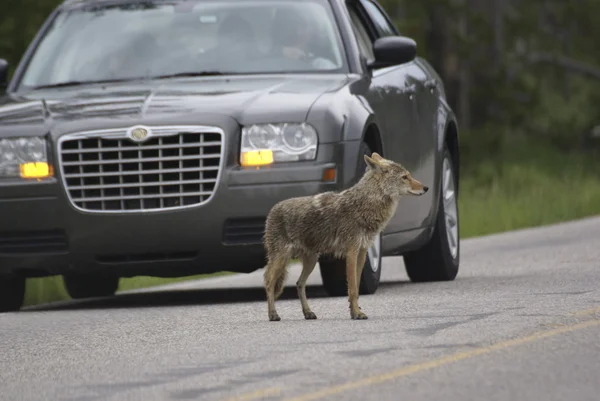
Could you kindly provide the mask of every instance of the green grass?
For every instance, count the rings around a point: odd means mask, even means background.
[[[52,276],[54,277],[38,278],[27,280],[25,306],[28,306],[69,299],[60,276]],[[217,272],[219,273],[173,278],[163,278],[143,276],[131,278],[124,278],[120,280],[118,291],[124,291],[150,287],[160,285],[195,279],[201,279],[231,274],[230,272]]]
[[[600,214],[600,157],[591,154],[571,153],[554,149],[531,140],[513,138],[507,143],[499,145],[494,156],[473,164],[467,161],[461,177],[459,204],[460,218],[460,236],[464,238],[566,221]]]
[[[527,227],[543,225],[600,214],[600,157],[562,152],[534,141],[516,137],[510,137],[499,142],[494,142],[492,150],[486,150],[485,143],[465,149],[461,167],[460,208],[461,238],[465,238]],[[27,287],[26,305],[68,299],[60,277],[28,280]],[[122,280],[119,289],[126,290],[147,287],[186,280],[213,277],[213,274],[170,279],[139,277]],[[469,144],[477,143],[476,139]]]

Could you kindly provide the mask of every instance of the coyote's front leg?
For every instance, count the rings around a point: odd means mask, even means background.
[[[358,302],[358,294],[359,284],[360,277],[357,278],[359,258],[362,254],[363,264],[365,256],[361,250],[352,249],[346,255],[346,270],[348,289],[348,296],[351,318],[360,320],[367,319],[367,315],[361,312]]]

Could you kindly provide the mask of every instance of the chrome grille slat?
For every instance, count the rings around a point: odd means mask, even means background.
[[[65,135],[58,140],[59,164],[64,186],[71,202],[79,210],[98,213],[107,212],[143,212],[167,210],[200,205],[209,201],[213,196],[220,177],[223,160],[223,131],[217,127],[197,126],[176,126],[172,127],[150,127],[151,133],[146,142],[138,143],[128,138],[128,129],[85,132]]]
[[[108,188],[107,189],[129,188],[140,187],[156,186],[158,184],[150,182],[151,183],[129,183],[107,184],[94,185],[80,186],[72,186],[68,188],[71,190],[96,189]],[[183,180],[171,181],[162,181],[161,184],[162,186],[186,184],[199,184],[215,182],[213,181],[215,180],[205,179],[203,180],[191,180],[187,181]]]
[[[71,162],[67,162],[63,163],[63,166],[94,165],[118,164],[123,163],[127,163],[158,162],[182,160],[197,160],[205,158],[219,158],[219,155],[212,155],[200,156],[202,155],[186,156],[165,157],[161,158],[159,157],[153,158],[144,158],[141,154],[145,149],[143,150],[138,150],[140,157],[137,159],[129,159],[125,162],[117,160],[99,160],[93,161]],[[103,154],[100,151],[99,154]]]
[[[216,146],[220,145],[220,141],[209,141],[211,142],[197,143],[174,144],[159,145],[155,145],[145,146],[143,150],[179,149],[179,147],[188,148],[198,147],[201,143],[204,146]],[[136,151],[137,147],[129,146],[131,147],[121,147],[116,147],[98,148],[75,150],[63,150],[63,154],[91,153],[102,151],[106,152],[115,151]],[[159,140],[163,140],[160,137]]]
[[[65,176],[68,178],[88,177],[105,176],[133,175],[156,174],[176,173],[183,172],[197,172],[212,171],[216,171],[219,169],[216,167],[208,167],[204,168],[188,168],[178,169],[180,168],[172,169],[155,170],[135,171],[130,171],[116,172],[96,174],[97,173],[75,174],[69,174]]]
[[[183,155],[183,148],[180,147],[179,150],[179,157],[181,158]],[[182,166],[183,160],[180,159],[179,161],[179,165],[180,169],[184,166]],[[179,144],[181,145],[183,142],[183,138],[181,137],[179,137]],[[179,175],[179,179],[181,182],[182,178],[182,174],[180,171]],[[182,192],[182,186],[180,185],[179,184],[180,192]]]
[[[173,197],[183,197],[178,192],[173,194],[139,195],[107,197],[83,198],[74,198],[73,200],[76,202],[83,202],[81,201],[89,202],[93,202],[114,201],[119,200],[142,199],[159,199],[162,197],[172,198]],[[211,192],[191,192],[184,195],[187,196],[205,196],[210,195]]]
[[[99,158],[98,162],[102,164],[103,160],[102,158],[103,152],[99,152],[98,154]],[[101,176],[99,177],[101,185],[104,185],[104,178],[106,177]],[[97,140],[97,145],[99,149],[101,146],[101,140],[99,137]],[[105,167],[101,164],[99,166],[100,170],[100,173],[103,173],[103,167]],[[105,203],[103,200],[101,204],[103,211],[105,208]]]
[[[164,185],[167,185],[163,179],[163,175],[159,173],[159,178],[162,185],[159,187],[159,191],[162,196],[163,192]],[[163,157],[162,149],[163,149],[164,145],[162,138],[159,138],[159,157]],[[163,208],[164,206],[164,199],[160,197],[160,207]],[[162,161],[158,163],[160,168],[161,166],[161,169],[163,165]]]
[[[119,168],[119,182],[120,184],[124,184],[123,178],[124,176],[123,171],[123,167],[120,163]],[[120,206],[123,211],[125,208],[125,199],[120,200]],[[124,196],[124,187],[120,187],[119,190],[121,198],[122,197]],[[122,151],[118,151],[119,160],[120,159],[122,158]],[[101,176],[104,177],[105,175]]]

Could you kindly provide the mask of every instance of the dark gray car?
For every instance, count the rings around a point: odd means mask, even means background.
[[[424,196],[403,199],[394,217],[370,250],[360,287],[363,294],[374,293],[379,283],[382,256],[402,255],[412,281],[453,280],[459,269],[459,248],[457,196],[459,159],[457,119],[446,101],[443,83],[429,64],[417,55],[415,41],[400,35],[382,8],[374,0],[173,0],[68,0],[53,12],[30,45],[0,100],[0,311],[18,310],[22,306],[25,279],[62,274],[69,294],[75,298],[114,295],[120,278],[141,275],[172,277],[220,271],[251,272],[265,265],[262,237],[265,217],[276,202],[287,198],[347,188],[359,179],[365,168],[363,155],[375,151],[406,166],[414,177],[432,189]],[[343,262],[324,255],[319,263],[325,287],[330,295],[346,295]],[[7,64],[0,59],[0,78],[6,82]]]

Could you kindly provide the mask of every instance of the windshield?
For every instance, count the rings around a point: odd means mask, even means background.
[[[285,0],[265,0],[211,1],[190,1],[150,2],[124,2],[109,4],[85,5],[61,12],[43,38],[28,65],[20,84],[26,87],[105,81],[163,77],[180,74],[209,73],[230,73],[343,72],[346,66],[338,30],[328,0],[291,1]]]

